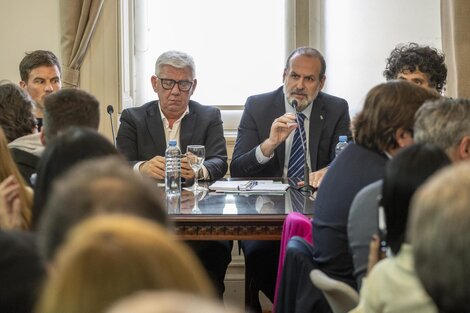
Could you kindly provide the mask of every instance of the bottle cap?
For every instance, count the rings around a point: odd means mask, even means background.
[[[342,135],[344,136],[339,136],[339,141],[342,142],[347,142],[347,136]]]
[[[168,143],[169,146],[176,146],[176,140],[169,140]]]

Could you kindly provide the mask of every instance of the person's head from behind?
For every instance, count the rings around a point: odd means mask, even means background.
[[[386,241],[394,254],[398,253],[402,244],[405,242],[405,232],[408,219],[409,205],[414,192],[435,172],[445,166],[451,164],[450,160],[447,156],[444,151],[437,147],[426,144],[414,144],[402,150],[386,165],[383,183],[381,205],[384,209],[387,229]]]
[[[130,312],[135,313],[241,313],[242,311],[226,305],[214,299],[208,299],[197,295],[174,291],[142,291],[120,300],[109,308],[105,313],[126,313]]]
[[[115,156],[110,156],[102,158],[84,161],[76,165],[54,183],[51,196],[47,202],[44,214],[41,219],[38,234],[40,254],[45,263],[49,264],[54,257],[58,248],[64,240],[68,231],[75,225],[86,218],[97,214],[110,213],[125,213],[139,216],[167,226],[167,215],[162,204],[161,197],[156,193],[156,189],[150,183],[134,173],[127,163],[122,158]]]
[[[12,176],[17,185],[19,197],[21,205],[20,212],[15,212],[19,214],[19,219],[14,221],[3,221],[0,224],[0,228],[15,228],[28,229],[30,228],[31,218],[32,196],[26,187],[27,185],[20,173],[10,153],[5,135],[1,126],[0,129],[0,183],[4,182],[8,178]],[[7,187],[11,189],[11,185]],[[11,214],[14,212],[8,212]]]
[[[470,312],[470,303],[468,299],[470,292],[470,273],[468,265],[470,264],[470,237],[468,233],[470,226],[470,162],[460,162],[436,174],[417,192],[412,201],[408,231],[412,245],[417,274],[427,292],[431,297],[440,311],[445,313]]]
[[[71,88],[72,89],[63,89],[53,94],[46,97],[45,104],[43,135],[43,142],[48,143],[62,131],[72,126],[89,128],[97,130],[99,125],[100,115],[99,106],[99,102],[94,96],[83,90]]]
[[[426,102],[416,113],[414,129],[414,138],[416,142],[430,143],[439,147],[446,152],[453,161],[470,160],[470,100],[466,99],[458,99],[442,98],[438,100]]]
[[[214,297],[214,291],[207,276],[197,258],[189,248],[161,226],[144,219],[127,215],[104,214],[87,220],[75,227],[69,235],[54,261],[52,274],[44,287],[43,294],[39,302],[38,313],[103,312],[110,304],[123,297],[142,290],[176,290],[208,297]]]
[[[407,146],[413,143],[413,134],[414,116],[419,107],[427,100],[432,100],[440,98],[439,94],[434,91],[422,88],[408,82],[395,80],[377,85],[369,91],[366,97],[362,111],[356,115],[352,122],[352,126],[353,136],[356,143],[364,147],[378,152],[387,153],[393,156],[399,149]]]
[[[160,55],[157,60],[155,66],[155,74],[151,78],[152,87],[158,95],[160,108],[165,116],[169,119],[177,119],[183,114],[188,106],[190,98],[196,89],[197,83],[195,76],[195,64],[193,58],[186,53],[178,51],[167,51]]]
[[[415,43],[411,43],[404,45],[398,45],[391,53],[387,61],[386,68],[383,74],[387,80],[401,79],[406,80],[425,88],[431,88],[436,90],[441,93],[446,83],[447,69],[444,55],[434,48],[427,46],[421,46]]]
[[[33,106],[30,98],[22,89],[15,85],[10,83],[0,83],[0,125],[3,129],[8,142],[10,142],[20,137],[34,133],[36,129],[36,121],[32,112]]]
[[[62,133],[46,146],[37,168],[37,176],[35,184],[33,215],[32,226],[36,229],[40,217],[47,199],[51,192],[53,181],[73,166],[84,160],[119,154],[111,143],[104,137],[94,130],[84,128],[72,127]]]
[[[283,74],[283,80],[284,84],[283,88],[285,96],[291,105],[293,100],[297,100],[297,111],[302,111],[315,100],[318,94],[323,88],[326,78],[325,74],[326,68],[326,63],[324,58],[318,50],[310,47],[301,47],[296,49],[288,56]]]
[[[19,85],[26,91],[27,91],[36,104],[39,111],[38,117],[42,117],[42,113],[45,97],[51,93],[60,90],[62,85],[61,80],[61,68],[57,57],[52,52],[43,50],[37,50],[26,54],[26,55],[19,64],[20,80]]]

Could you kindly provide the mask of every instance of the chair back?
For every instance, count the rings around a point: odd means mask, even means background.
[[[359,295],[357,291],[350,286],[345,283],[330,277],[320,270],[315,269],[310,272],[310,276],[311,280],[315,287],[322,291],[323,294],[327,300],[333,312],[334,313],[347,313],[358,305],[359,301]]]

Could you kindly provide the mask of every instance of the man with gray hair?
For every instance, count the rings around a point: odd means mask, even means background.
[[[413,248],[413,255],[416,266],[416,272],[424,287],[438,308],[439,312],[470,312],[470,304],[468,298],[470,291],[470,272],[467,267],[470,262],[470,237],[467,232],[470,227],[470,162],[462,162],[440,172],[431,178],[415,195],[412,202],[410,220],[408,226],[408,235]]]
[[[454,162],[470,159],[470,100],[466,99],[457,99],[443,98],[441,99],[427,102],[418,110],[415,117],[414,132],[414,139],[416,142],[432,144],[444,150],[449,157]]]
[[[223,131],[223,126],[219,109],[210,106],[206,106],[190,99],[196,88],[195,65],[192,57],[184,52],[174,51],[167,51],[158,57],[155,67],[155,74],[151,78],[152,89],[158,94],[158,100],[149,102],[139,107],[125,109],[121,115],[121,122],[117,136],[117,147],[129,161],[135,170],[146,176],[152,177],[156,179],[165,179],[165,152],[168,140],[176,140],[178,145],[184,153],[189,144],[205,145],[205,160],[197,177],[207,180],[215,180],[224,176],[228,169],[226,144]],[[225,272],[231,260],[231,243],[227,241],[188,241],[188,245],[192,248],[216,285],[219,295],[223,295]],[[192,180],[195,175],[185,156],[181,163],[181,176],[187,180]]]

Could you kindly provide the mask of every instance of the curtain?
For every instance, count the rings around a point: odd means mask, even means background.
[[[442,37],[443,51],[446,56],[446,63],[448,68],[447,87],[447,95],[453,97],[470,98],[470,0],[441,0],[441,19]]]
[[[67,88],[79,86],[79,76],[82,63],[100,14],[104,0],[61,0],[59,5],[60,11],[61,41],[62,75],[63,87]]]

